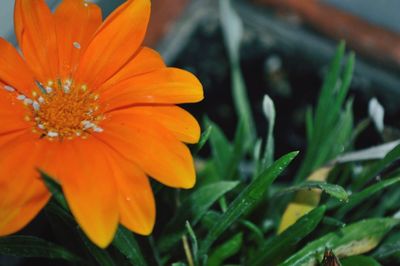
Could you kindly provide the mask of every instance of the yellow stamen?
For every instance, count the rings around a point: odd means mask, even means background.
[[[32,91],[32,95],[36,100],[25,101],[32,114],[31,116],[26,115],[25,120],[28,121],[34,120],[35,124],[32,131],[46,137],[51,140],[56,139],[72,139],[76,137],[87,138],[89,134],[96,133],[100,133],[104,130],[99,126],[99,122],[104,119],[103,115],[98,113],[100,108],[97,102],[99,98],[99,94],[92,94],[88,92],[88,88],[86,84],[76,85],[72,79],[67,79],[56,82],[52,81],[47,82],[46,91],[38,92],[36,90]]]

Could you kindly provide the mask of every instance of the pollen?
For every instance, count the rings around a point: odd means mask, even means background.
[[[32,131],[49,140],[69,140],[78,137],[83,139],[87,139],[89,135],[103,132],[103,128],[99,125],[104,118],[104,115],[100,113],[101,108],[98,103],[99,95],[91,92],[85,84],[77,84],[71,79],[50,81],[45,85],[38,83],[38,88],[33,90],[31,94],[32,99],[22,94],[16,94],[16,98],[24,104],[28,110],[28,114],[23,118],[27,121],[30,121],[33,125]]]

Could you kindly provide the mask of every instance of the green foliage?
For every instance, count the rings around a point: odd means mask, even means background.
[[[348,201],[348,195],[346,191],[341,186],[324,182],[318,181],[306,181],[283,190],[281,193],[292,192],[296,191],[301,190],[319,189],[325,192],[331,196],[336,198],[341,201]]]
[[[147,264],[142,254],[141,254],[139,245],[138,245],[134,236],[131,232],[122,226],[121,225],[118,229],[114,239],[113,244],[121,253],[125,255],[128,260],[130,261],[131,265],[144,266],[148,265]]]
[[[260,201],[271,184],[286,168],[299,152],[293,152],[284,156],[275,162],[272,166],[267,169],[256,178],[245,188],[231,204],[227,210],[215,223],[209,230],[208,234],[200,244],[200,254],[205,255],[211,246],[218,237],[234,223],[234,222],[251,209]]]
[[[343,109],[343,104],[350,87],[355,61],[354,53],[350,55],[341,75],[341,66],[345,52],[345,46],[343,42],[339,45],[333,61],[325,78],[314,114],[311,108],[309,108],[306,117],[306,122],[308,145],[304,160],[296,178],[297,183],[304,180],[310,173],[333,159],[346,149],[350,143],[353,130],[352,102],[349,100]]]
[[[69,261],[76,262],[80,260],[80,258],[62,247],[41,239],[35,237],[18,235],[19,236],[11,236],[0,238],[0,254],[12,256],[25,257],[36,257],[54,259],[61,259]]]
[[[289,248],[289,250],[297,244],[305,237],[315,230],[317,226],[323,218],[326,208],[324,205],[313,210],[298,220],[295,224],[291,226],[285,231],[280,235],[276,236],[269,241],[261,245],[259,249],[256,253],[250,260],[246,265],[267,265],[267,264],[277,260],[281,255],[286,253]]]
[[[217,247],[215,249],[210,256],[208,260],[208,265],[211,266],[221,265],[224,260],[236,254],[241,248],[243,244],[243,233],[238,233],[224,243]]]
[[[302,249],[283,262],[280,266],[315,265],[317,261],[321,261],[326,248],[333,250],[338,257],[343,257],[362,254],[371,250],[376,247],[384,236],[395,226],[400,222],[400,220],[389,218],[376,218],[365,220],[350,225],[336,232],[332,232],[308,244]]]
[[[243,121],[246,132],[246,141],[252,143],[255,139],[256,132],[255,128],[255,124],[252,113],[249,100],[247,94],[246,85],[241,71],[240,62],[240,46],[243,34],[243,23],[232,6],[230,0],[219,0],[221,24],[225,43],[228,52],[231,68],[232,94],[236,110],[239,120]]]
[[[342,265],[343,266],[380,266],[381,264],[379,263],[374,259],[370,257],[364,256],[352,256],[347,258],[346,258],[341,261]]]

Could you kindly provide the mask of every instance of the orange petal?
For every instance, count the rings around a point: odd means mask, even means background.
[[[172,187],[187,188],[193,187],[195,183],[195,173],[193,160],[189,150],[184,144],[179,141],[167,130],[160,125],[148,120],[142,116],[132,115],[127,116],[115,114],[113,115],[101,125],[105,131],[95,136],[119,152],[119,153],[127,159],[135,163],[146,173],[164,184]]]
[[[100,99],[103,102],[107,109],[106,111],[141,103],[152,103],[173,104],[197,102],[203,100],[203,91],[202,86],[198,79],[191,73],[177,68],[164,68],[162,69],[128,79],[117,84],[111,88],[103,92]]]
[[[119,71],[110,79],[106,83],[101,86],[101,91],[117,83],[132,77],[139,75],[145,74],[165,67],[163,60],[159,53],[151,49],[146,47],[142,47],[135,57],[132,59]]]
[[[113,168],[113,172],[116,179],[118,190],[118,201],[120,217],[120,222],[130,230],[143,235],[149,235],[152,231],[154,226],[156,213],[155,208],[155,203],[153,193],[148,179],[144,173],[139,168],[116,153],[112,153],[113,157],[111,163]]]
[[[101,10],[97,5],[85,2],[81,0],[64,0],[58,7],[55,13],[56,32],[58,45],[60,74],[61,78],[66,78],[71,77],[76,70],[80,57],[87,47],[95,32],[100,26],[102,22],[102,14]]]
[[[19,134],[15,133],[0,137],[1,148],[0,151],[0,235],[6,235],[11,234],[21,229],[32,220],[47,202],[50,196],[36,169],[37,162],[40,156],[42,146],[37,138],[35,139],[32,133]]]
[[[136,115],[143,116],[143,119],[151,120],[159,123],[174,134],[176,138],[183,142],[190,143],[197,143],[199,140],[201,131],[199,125],[197,121],[191,114],[179,107],[175,106],[171,106],[137,106],[125,109],[118,110],[111,113],[113,114],[124,115],[126,119],[130,119],[130,115]]]
[[[2,38],[0,38],[0,82],[6,85],[11,86],[16,89],[22,93],[29,93],[35,85],[33,75],[30,70],[25,63],[16,50],[12,45]]]
[[[21,130],[30,128],[32,126],[24,119],[27,112],[22,103],[16,98],[18,94],[9,92],[4,89],[5,85],[0,82],[0,122],[1,120],[0,127],[0,136],[4,134],[10,133]]]
[[[109,245],[113,238],[118,224],[118,212],[117,191],[112,170],[107,160],[108,148],[94,138],[90,138],[87,140],[80,139],[63,142],[62,149],[62,153],[58,156],[62,159],[63,165],[58,170],[58,176],[55,177],[60,181],[68,203],[75,218],[86,234],[94,243],[103,248]]]
[[[57,77],[58,69],[58,59],[57,42],[55,28],[54,18],[44,0],[15,0],[15,13],[14,15],[16,35],[21,49],[28,64],[38,79],[42,82],[46,82]]]
[[[96,88],[116,73],[133,57],[139,48],[143,40],[147,27],[150,15],[150,0],[128,0],[112,13],[107,19],[96,33],[88,48],[84,54],[78,69],[77,78],[78,83],[85,83],[91,88]]]

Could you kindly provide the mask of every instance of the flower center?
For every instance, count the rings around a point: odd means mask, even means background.
[[[85,84],[75,84],[73,80],[69,79],[65,80],[49,81],[45,86],[37,82],[38,89],[32,91],[32,97],[30,98],[21,94],[17,95],[17,99],[22,101],[30,111],[25,120],[33,122],[33,132],[40,134],[43,137],[51,140],[58,139],[72,139],[76,137],[87,138],[91,133],[104,131],[98,124],[105,118],[99,112],[98,95],[90,92]]]

